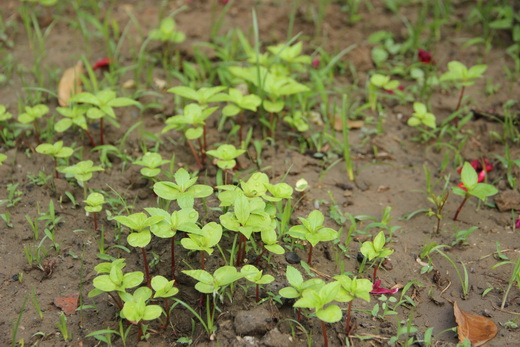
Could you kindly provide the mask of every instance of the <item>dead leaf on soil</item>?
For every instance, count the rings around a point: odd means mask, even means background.
[[[347,125],[349,129],[359,129],[363,127],[364,126],[364,122],[360,120],[351,120],[347,119]],[[342,131],[343,128],[342,121],[341,117],[335,117],[334,125],[334,129],[337,131]]]
[[[497,325],[491,320],[482,316],[468,313],[463,311],[458,307],[457,302],[453,302],[454,309],[454,313],[457,325],[457,327],[459,342],[463,342],[467,338],[469,339],[473,346],[477,347],[482,345],[496,336],[498,331]]]
[[[83,65],[81,61],[77,61],[79,62],[73,67],[69,68],[65,70],[59,83],[58,90],[58,101],[60,106],[66,107],[70,98],[74,95],[81,92],[81,76],[84,72]]]
[[[58,307],[67,315],[71,315],[75,313],[78,306],[79,300],[79,296],[78,292],[73,294],[68,295],[61,297],[55,297],[54,300],[54,305]]]

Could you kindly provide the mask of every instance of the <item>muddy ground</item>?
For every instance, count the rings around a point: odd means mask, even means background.
[[[506,323],[518,320],[520,290],[513,286],[505,310],[498,309],[512,270],[512,265],[495,268],[497,244],[511,261],[518,258],[520,235],[513,228],[519,192],[511,193],[510,205],[502,211],[470,199],[455,223],[451,219],[462,198],[453,194],[448,198],[439,234],[435,234],[436,220],[420,212],[411,219],[400,218],[411,212],[432,207],[426,199],[423,164],[434,172],[435,180],[450,173],[452,186],[457,184],[459,178],[452,158],[443,172],[439,172],[443,158],[429,143],[421,144],[411,140],[418,132],[405,124],[412,107],[387,100],[382,134],[371,132],[376,126],[368,121],[350,134],[356,175],[355,182],[348,181],[343,161],[331,166],[342,155],[324,147],[322,157],[314,151],[299,152],[285,125],[279,128],[276,145],[265,145],[262,152],[262,167],[273,182],[280,182],[287,172],[286,182],[292,185],[303,176],[311,185],[298,204],[291,223],[318,207],[326,216],[326,225],[338,229],[343,226],[343,241],[350,224],[348,220],[337,223],[330,217],[332,197],[343,213],[372,216],[379,221],[386,206],[391,206],[391,226],[396,227],[390,245],[395,251],[379,274],[383,287],[404,286],[411,281],[417,282],[406,293],[416,304],[397,308],[399,315],[376,319],[369,313],[378,300],[374,295],[370,303],[358,300],[354,304],[355,329],[349,339],[356,346],[385,345],[396,333],[399,322],[411,317],[420,333],[433,326],[436,345],[454,345],[457,341],[456,332],[446,330],[456,326],[451,301],[457,301],[465,311],[489,317],[499,326],[499,333],[489,346],[518,346],[518,331]],[[0,221],[0,301],[0,346],[10,345],[12,326],[17,319],[25,299],[29,296],[21,317],[16,339],[23,339],[27,345],[55,346],[70,345],[95,346],[98,342],[87,334],[100,329],[118,329],[115,309],[108,297],[87,298],[95,274],[98,234],[93,229],[91,216],[86,216],[82,207],[59,197],[67,190],[81,203],[83,190],[61,179],[53,183],[57,191],[34,183],[28,178],[42,172],[53,175],[52,160],[34,152],[35,142],[29,132],[19,136],[13,149],[1,144],[0,151],[9,157],[0,168],[0,198],[7,198],[7,184],[19,184],[21,201],[13,207],[0,206],[0,213],[10,213],[12,228]],[[192,328],[192,315],[186,309],[174,308],[171,319],[177,333],[150,325],[150,339],[141,346],[173,346],[180,337],[192,339],[194,345],[231,346],[306,346],[308,336],[288,320],[296,317],[290,305],[267,300],[258,307],[254,302],[253,286],[246,293],[239,287],[231,301],[222,305],[217,321],[218,331],[211,342],[198,323]],[[333,2],[327,9],[322,31],[316,34],[307,4],[301,5],[295,18],[294,33],[302,33],[308,54],[317,46],[329,52],[338,52],[354,43],[356,47],[341,59],[355,68],[356,76],[347,71],[337,76],[334,88],[340,90],[354,83],[363,86],[369,70],[374,69],[366,39],[373,31],[385,29],[401,39],[406,33],[402,21],[384,8],[381,1],[373,1],[371,10],[361,6],[362,21],[349,25],[339,3]],[[471,109],[502,113],[504,103],[518,97],[518,84],[506,79],[502,66],[513,66],[504,51],[508,38],[499,38],[489,53],[475,46],[462,50],[461,40],[474,36],[475,29],[460,24],[473,6],[473,1],[458,1],[452,18],[455,24],[442,27],[442,39],[430,49],[442,73],[449,60],[489,64],[485,77],[501,87],[500,92],[489,95],[484,93],[485,80],[467,89]],[[91,62],[107,55],[101,38],[93,39],[87,53],[82,37],[70,22],[74,20],[74,13],[65,7],[56,13],[44,9],[38,16],[42,27],[57,19],[45,42],[46,52],[40,66],[48,77],[43,86],[53,90],[62,71],[76,62],[84,53]],[[4,0],[0,12],[4,20],[15,22],[6,32],[13,46],[3,50],[13,56],[18,69],[0,87],[0,102],[16,115],[19,100],[31,93],[24,88],[33,84],[29,71],[35,59],[17,11],[20,6],[18,1]],[[261,40],[265,46],[283,41],[287,36],[290,1],[237,1],[226,17],[223,29],[239,27],[249,34],[252,28],[251,7],[255,7],[258,14]],[[139,168],[112,157],[112,167],[94,175],[88,187],[122,195],[137,212],[156,203],[151,184],[139,176]],[[510,190],[506,180],[506,171],[494,155],[504,155],[504,145],[489,134],[493,131],[502,132],[502,124],[488,118],[474,116],[463,129],[471,136],[460,152],[465,161],[486,157],[495,167],[487,179],[500,189],[499,197]],[[57,255],[46,242],[49,253],[43,270],[28,265],[23,246],[37,246],[26,217],[37,218],[39,213],[46,210],[51,199],[61,220],[55,235],[62,249]],[[121,60],[123,65],[132,65],[132,51],[142,43],[142,34],[157,26],[160,6],[154,2],[126,1],[115,4],[112,15],[122,28],[130,21],[128,12],[142,25],[123,45]],[[358,233],[344,255],[334,244],[319,244],[314,253],[314,275],[326,279],[343,269],[356,274],[359,265],[357,255],[360,245],[380,229],[374,228],[365,233]],[[469,236],[466,244],[445,251],[451,258],[463,262],[468,269],[470,288],[467,298],[461,299],[461,286],[452,266],[439,255],[432,255],[434,271],[421,275],[421,264],[417,262],[422,246],[432,241],[452,245],[454,232],[474,227],[479,228]],[[121,129],[107,126],[107,142],[114,145],[136,121],[143,119],[146,131],[160,133],[165,115],[170,116],[175,108],[172,95],[151,84],[163,109],[149,109],[140,115],[137,109],[127,108],[120,114]],[[193,1],[174,19],[188,38],[179,48],[183,59],[192,59],[194,42],[208,42],[212,7],[209,2]],[[60,312],[53,299],[79,292],[83,304],[91,307],[66,317],[72,340],[64,342],[56,326]],[[197,167],[178,133],[163,135],[159,152],[167,158],[176,153],[176,166]],[[286,257],[273,255],[268,262],[264,260],[259,264],[265,273],[274,275],[276,281],[262,290],[264,298],[285,286]],[[431,100],[432,110],[440,120],[446,118],[456,106],[458,95],[437,90]],[[160,255],[160,263],[152,266],[152,273],[168,276],[169,252],[168,242],[154,240],[148,250]],[[178,276],[179,298],[195,306],[199,295],[193,288],[194,282],[185,276]],[[136,131],[129,136],[123,151],[134,159],[141,156],[141,135]],[[332,346],[345,346],[344,322],[329,325],[329,339]],[[97,161],[98,153],[89,151],[88,139],[66,133],[60,140],[84,145],[83,158]],[[312,318],[303,320],[303,327],[312,333],[312,345],[323,345],[319,322]],[[102,214],[100,224],[105,231],[107,248],[114,245],[115,223]],[[178,272],[198,263],[198,257],[179,248]],[[215,119],[210,120],[209,143],[225,142],[227,131],[217,132]],[[138,253],[124,254],[129,269],[140,270],[143,263]],[[216,169],[209,164],[199,175],[200,179],[214,185]],[[402,14],[413,22],[418,10],[417,4],[402,7]],[[208,270],[223,264],[217,252],[207,258]],[[239,163],[246,174],[257,168],[252,160],[245,158]],[[39,318],[30,298],[33,289],[43,312],[43,319]],[[218,214],[201,210],[202,222],[214,221]],[[165,73],[157,65],[153,71],[153,78],[165,79]],[[520,146],[511,144],[511,158],[520,158]],[[173,1],[165,7],[170,11],[182,5],[183,1]],[[49,96],[45,103],[53,110],[57,105],[57,100]],[[127,344],[135,345],[136,332],[133,328]],[[295,252],[305,260],[307,249],[301,248]],[[218,200],[211,196],[207,206],[216,207]],[[359,221],[357,228],[363,230],[369,222]],[[248,253],[248,260],[253,261],[256,255]],[[151,53],[159,48],[150,45]]]

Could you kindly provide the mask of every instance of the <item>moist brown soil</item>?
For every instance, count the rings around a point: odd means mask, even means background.
[[[331,196],[344,214],[373,216],[379,221],[386,206],[392,207],[390,225],[399,227],[392,237],[390,245],[395,251],[378,276],[385,288],[416,282],[406,293],[416,306],[404,305],[396,309],[400,315],[374,319],[370,312],[378,299],[373,295],[370,303],[359,300],[354,302],[354,330],[349,338],[355,346],[387,345],[390,337],[396,335],[399,322],[410,317],[420,333],[433,326],[436,346],[457,344],[456,332],[448,330],[456,325],[451,301],[457,301],[464,311],[489,317],[499,326],[498,335],[488,346],[518,346],[518,332],[503,324],[518,319],[520,290],[513,286],[506,309],[498,309],[512,270],[512,265],[491,269],[498,261],[495,253],[499,242],[504,254],[514,261],[518,258],[520,236],[513,228],[515,214],[469,200],[455,223],[451,218],[463,198],[450,194],[439,234],[435,234],[436,220],[421,213],[408,220],[400,217],[415,210],[431,208],[426,199],[423,165],[428,166],[437,180],[443,157],[429,144],[420,144],[410,139],[418,133],[405,124],[412,106],[385,102],[385,117],[381,134],[370,133],[376,126],[366,121],[363,129],[352,131],[350,137],[356,171],[355,183],[348,180],[343,162],[332,165],[342,155],[323,148],[325,160],[314,153],[299,153],[294,139],[284,136],[290,130],[283,125],[278,128],[275,145],[265,145],[261,155],[263,170],[274,183],[284,180],[292,186],[302,176],[311,184],[297,205],[291,223],[317,208],[330,217]],[[19,184],[22,200],[14,207],[0,206],[1,213],[11,213],[12,228],[0,221],[0,301],[0,346],[11,345],[12,328],[27,298],[16,336],[28,345],[55,346],[95,346],[99,341],[85,335],[100,329],[119,329],[116,309],[107,296],[88,298],[96,272],[99,232],[93,231],[92,216],[87,216],[81,204],[83,197],[82,189],[60,178],[49,186],[37,186],[28,175],[53,174],[52,160],[34,152],[35,141],[29,132],[19,137],[15,148],[0,147],[8,158],[0,168],[0,199],[6,199],[6,184]],[[226,299],[217,315],[217,331],[210,341],[200,325],[187,310],[177,307],[172,310],[172,329],[161,330],[156,323],[149,326],[150,338],[140,346],[173,346],[180,337],[189,337],[196,346],[306,346],[308,337],[294,322],[296,316],[289,302],[282,304],[266,299],[258,308],[254,301],[254,287],[237,287],[231,302]],[[337,52],[355,43],[355,48],[342,58],[355,68],[356,76],[348,72],[337,76],[335,89],[354,83],[364,86],[368,71],[374,69],[366,39],[375,30],[388,30],[400,39],[407,33],[401,20],[384,9],[381,1],[372,1],[374,9],[362,8],[363,20],[353,25],[346,22],[347,17],[335,1],[328,7],[322,31],[317,34],[312,19],[313,4],[299,4],[293,33],[301,32],[309,54],[317,45],[329,52]],[[484,94],[485,80],[467,89],[472,109],[500,113],[506,101],[517,98],[518,85],[506,80],[502,66],[513,66],[504,51],[508,38],[501,40],[487,53],[475,46],[461,50],[461,39],[475,36],[474,29],[461,24],[442,27],[442,39],[431,50],[442,72],[448,61],[459,60],[466,64],[485,63],[489,65],[486,78],[502,86],[498,94]],[[87,53],[82,37],[69,23],[76,15],[65,7],[59,14],[44,9],[39,15],[42,27],[57,19],[46,41],[46,54],[40,65],[45,75],[57,76],[85,53],[92,62],[106,55],[101,37],[91,42]],[[290,1],[236,1],[226,18],[222,30],[238,26],[250,35],[252,31],[251,10],[255,5],[263,46],[283,42],[287,36]],[[138,212],[157,203],[150,184],[140,177],[138,167],[123,164],[118,158],[110,157],[113,166],[93,175],[88,188],[120,194]],[[486,157],[496,167],[487,177],[502,193],[508,190],[506,171],[494,155],[504,155],[504,146],[490,135],[491,131],[502,132],[502,124],[475,115],[463,129],[472,136],[460,152],[464,160]],[[154,2],[132,0],[116,4],[111,15],[124,29],[131,13],[141,25],[140,30],[132,26],[120,54],[124,65],[132,65],[132,52],[141,44],[144,33],[157,26],[160,7]],[[364,234],[357,234],[345,254],[332,244],[319,244],[314,251],[312,275],[327,279],[342,270],[357,273],[359,265],[356,259],[361,243],[380,231],[374,227]],[[29,266],[24,255],[24,246],[37,246],[26,217],[35,218],[48,207],[51,200],[61,221],[57,227],[56,239],[61,248],[58,254],[45,242],[49,254],[44,263],[44,270]],[[187,34],[187,39],[179,48],[185,60],[193,59],[193,43],[209,41],[212,7],[209,2],[193,1],[175,17],[179,29]],[[141,118],[136,109],[127,108],[120,115],[121,128],[107,127],[106,142],[114,145],[136,121],[144,120],[143,129],[159,135],[165,115],[170,116],[175,108],[172,95],[153,84],[163,111],[146,110]],[[455,231],[478,227],[467,239],[467,243],[445,251],[453,260],[463,262],[469,271],[469,296],[461,299],[461,286],[452,265],[438,255],[433,256],[434,271],[422,275],[417,259],[423,245],[430,243],[452,244]],[[34,57],[17,11],[20,6],[18,1],[4,0],[0,12],[5,20],[15,20],[18,25],[7,32],[14,45],[9,51],[21,67],[32,68]],[[178,297],[196,308],[199,296],[190,277],[180,275],[181,271],[199,265],[198,255],[178,248]],[[71,340],[65,343],[56,326],[61,309],[54,305],[54,298],[80,292],[81,303],[90,307],[66,317]],[[21,71],[0,87],[0,102],[16,115],[17,101],[27,95],[23,88],[35,84]],[[175,152],[177,167],[196,165],[180,135],[172,133],[164,136],[159,151],[167,159]],[[260,262],[261,269],[275,277],[275,282],[262,290],[263,298],[285,286],[286,257],[274,255]],[[432,110],[440,120],[446,118],[457,105],[457,93],[436,91],[431,99]],[[154,239],[147,249],[150,259],[153,251],[161,260],[151,268],[152,274],[169,275],[169,242]],[[66,132],[59,140],[84,145],[83,158],[99,162],[99,153],[90,151],[87,139]],[[302,323],[314,345],[322,346],[321,326],[316,318],[305,318]],[[142,270],[141,254],[112,249],[109,254],[126,258],[127,270]],[[345,346],[344,322],[328,325],[329,343],[333,346]],[[105,232],[107,249],[116,244],[115,225],[104,213],[100,217],[100,226]],[[139,130],[128,136],[124,152],[133,158],[141,157]],[[459,1],[453,16],[455,22],[467,16],[473,2]],[[216,170],[208,161],[207,168],[199,173],[199,180],[215,185]],[[209,132],[209,144],[225,142],[228,130],[219,133],[214,125]],[[200,207],[201,223],[218,220],[218,213]],[[415,4],[402,7],[402,14],[413,23],[418,12]],[[216,252],[206,260],[209,271],[225,264]],[[257,168],[253,160],[244,159],[239,162],[245,176]],[[451,185],[457,185],[459,177],[452,159],[443,175],[451,172]],[[343,230],[342,241],[350,225],[348,220],[340,225],[326,217],[326,225]],[[33,290],[44,314],[40,320],[31,299]],[[68,190],[81,205],[75,206],[63,197]],[[158,65],[153,71],[153,77],[163,79],[165,74]],[[512,145],[511,158],[520,158],[520,147]],[[136,345],[135,327],[128,338],[128,345]],[[295,250],[302,259],[306,259],[306,246]],[[217,207],[217,198],[207,199],[207,207]],[[172,1],[167,10],[178,8],[184,2]],[[44,86],[55,91],[56,81],[51,79]],[[47,103],[52,111],[57,105],[56,100],[50,97]],[[246,258],[253,262],[257,255],[249,253]],[[369,222],[360,222],[357,228],[362,230]],[[114,345],[122,345],[121,340],[114,337]],[[249,158],[257,157],[252,146]],[[371,270],[359,276],[370,277]],[[145,138],[148,147],[155,145]],[[216,125],[216,117],[208,124]],[[243,326],[250,319],[251,327]],[[180,84],[169,80],[168,85]],[[254,136],[260,139],[259,129]]]

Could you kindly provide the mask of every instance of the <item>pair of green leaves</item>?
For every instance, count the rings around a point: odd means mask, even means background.
[[[434,114],[427,111],[426,106],[422,103],[418,102],[414,102],[413,106],[414,110],[412,117],[408,119],[408,125],[411,126],[416,127],[422,124],[428,127],[435,129],[436,127],[436,118]]]
[[[308,241],[313,247],[317,244],[322,241],[330,241],[336,239],[338,236],[338,232],[332,229],[323,226],[324,221],[324,217],[322,212],[318,210],[313,210],[308,216],[308,218],[299,217],[299,221],[303,224],[294,226],[289,229],[288,234],[296,238]]]
[[[224,144],[219,146],[216,150],[210,150],[205,153],[212,156],[218,159],[217,166],[223,170],[232,170],[236,165],[236,158],[246,152],[242,149],[236,149],[235,145]]]
[[[19,115],[18,119],[20,123],[27,124],[32,123],[36,121],[36,119],[42,118],[45,114],[49,112],[49,108],[46,105],[40,104],[32,107],[30,106],[26,106],[25,108],[25,112]]]
[[[87,198],[84,202],[86,204],[85,209],[86,212],[93,213],[100,212],[102,209],[103,204],[105,203],[104,197],[101,193],[93,192],[95,193],[90,193]]]
[[[124,258],[114,260],[112,263],[100,263],[94,268],[97,273],[102,274],[93,279],[93,284],[95,288],[88,293],[88,297],[94,297],[104,292],[111,292],[116,291],[121,293],[126,291],[126,289],[135,287],[142,283],[144,279],[144,273],[137,271],[124,274],[122,270],[126,265]]]
[[[487,65],[481,64],[475,65],[468,69],[463,63],[456,61],[452,61],[448,63],[448,72],[444,73],[440,78],[440,81],[452,81],[462,86],[470,86],[474,84],[477,79],[483,77],[483,73],[487,70]]]
[[[159,153],[150,152],[146,152],[141,158],[133,162],[135,165],[144,166],[140,171],[143,176],[150,177],[154,177],[158,175],[161,171],[160,167],[165,164],[169,163],[168,159],[164,161]]]
[[[196,185],[197,177],[190,177],[190,174],[185,169],[181,168],[174,174],[175,182],[168,182],[164,181],[155,183],[153,189],[155,193],[158,196],[164,199],[177,201],[180,208],[193,208],[195,198],[203,198],[213,194],[213,188],[206,185]]]
[[[204,270],[187,270],[181,271],[191,277],[199,281],[195,286],[195,289],[202,293],[206,294],[210,294],[217,295],[221,289],[234,282],[244,277],[243,273],[238,272],[236,268],[232,266],[223,266],[214,271],[213,275],[208,272]]]
[[[162,216],[155,216],[147,217],[143,212],[139,212],[126,216],[118,216],[113,219],[129,228],[135,232],[129,234],[127,238],[127,242],[133,247],[138,247],[142,248],[147,246],[151,240],[151,233],[149,228],[153,225],[161,221],[166,217]]]
[[[217,107],[207,108],[198,104],[192,103],[184,107],[184,111],[182,115],[176,115],[168,118],[166,121],[167,126],[161,131],[164,133],[172,129],[176,130],[183,131],[188,140],[192,140],[200,138],[203,134],[203,127],[207,118],[219,108]]]
[[[466,191],[459,187],[454,187],[453,190],[454,193],[461,196],[474,196],[483,201],[488,197],[497,194],[498,190],[492,185],[485,183],[478,183],[478,175],[473,167],[469,162],[465,162],[462,169],[461,174],[461,180],[463,184],[463,187],[467,189]]]
[[[161,21],[158,29],[154,29],[150,31],[149,36],[150,39],[165,42],[180,43],[184,41],[186,37],[184,33],[180,31],[176,30],[176,24],[173,18],[166,18]]]
[[[229,230],[238,231],[249,239],[253,232],[258,232],[271,226],[271,218],[265,211],[266,204],[261,198],[255,198],[249,199],[244,195],[240,195],[236,197],[233,206],[233,211],[220,216],[220,221],[223,226]]]
[[[36,152],[40,153],[41,154],[49,155],[55,158],[65,158],[69,157],[73,154],[74,150],[73,149],[69,147],[63,146],[63,141],[57,141],[56,143],[52,144],[41,144],[36,147]]]
[[[105,170],[102,167],[93,165],[93,161],[88,160],[86,161],[81,161],[74,165],[60,169],[60,171],[66,174],[73,176],[78,182],[81,185],[92,178],[93,172]]]
[[[386,243],[386,239],[383,231],[380,231],[373,241],[365,241],[362,245],[360,249],[361,253],[370,261],[377,258],[380,259],[384,259],[390,255],[395,251],[388,248],[384,248]]]

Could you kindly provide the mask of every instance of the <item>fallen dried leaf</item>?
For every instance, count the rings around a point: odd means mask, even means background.
[[[60,106],[66,107],[70,97],[76,94],[81,92],[81,75],[84,73],[82,61],[78,61],[78,63],[73,67],[69,68],[65,70],[59,83],[58,90],[58,101]]]
[[[347,119],[347,127],[350,129],[359,129],[363,127],[364,126],[364,122],[360,120],[351,120]],[[334,129],[337,131],[342,131],[343,128],[342,121],[341,117],[337,116],[338,117],[335,117],[334,125]]]
[[[78,306],[79,300],[79,295],[78,293],[74,293],[66,296],[54,298],[54,305],[58,307],[67,315],[71,315],[75,313]]]
[[[456,319],[459,342],[463,342],[466,338],[469,339],[473,346],[477,347],[482,345],[496,336],[498,331],[497,325],[491,320],[482,316],[468,313],[463,311],[458,307],[457,302],[453,303],[455,319]]]

